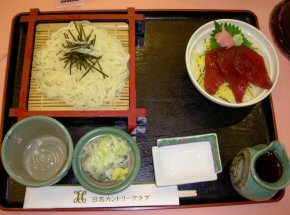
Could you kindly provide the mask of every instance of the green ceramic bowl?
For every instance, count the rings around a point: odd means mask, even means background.
[[[72,164],[74,173],[80,184],[86,189],[94,193],[104,195],[108,195],[117,193],[125,189],[133,183],[138,174],[140,169],[141,159],[139,148],[134,139],[130,135],[123,131],[115,128],[109,127],[102,127],[91,131],[84,135],[78,142],[75,148],[74,153],[73,160]],[[89,144],[99,144],[101,139],[109,136],[107,135],[112,135],[118,139],[124,142],[129,148],[129,153],[127,165],[128,171],[124,178],[112,179],[113,178],[108,179],[105,174],[98,175],[97,177],[90,172],[84,167],[84,163],[87,163],[88,156],[86,148],[87,148]],[[99,148],[96,150],[99,152]],[[100,178],[104,178],[101,181]],[[99,161],[100,159],[96,159]]]
[[[70,135],[66,128],[61,123],[54,119],[46,116],[33,116],[24,119],[14,124],[6,134],[3,141],[1,155],[3,165],[9,176],[22,185],[29,187],[39,187],[51,185],[56,183],[66,175],[71,166],[73,151],[73,143]]]

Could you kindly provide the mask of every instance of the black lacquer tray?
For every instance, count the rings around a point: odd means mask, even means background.
[[[197,91],[191,82],[187,73],[185,63],[185,51],[188,40],[198,27],[210,21],[217,19],[228,18],[242,20],[258,28],[258,21],[255,15],[249,11],[224,11],[186,10],[170,11],[158,10],[154,11],[148,10],[139,10],[135,12],[145,15],[145,21],[136,21],[136,68],[137,106],[146,108],[149,114],[145,121],[142,117],[138,122],[138,127],[136,136],[141,152],[142,158],[141,169],[136,182],[149,182],[154,183],[154,172],[151,148],[156,145],[156,140],[159,138],[194,135],[210,133],[217,133],[223,169],[222,173],[218,174],[218,180],[214,181],[179,186],[179,190],[186,190],[193,189],[197,190],[198,197],[182,198],[179,206],[162,206],[130,208],[107,208],[104,210],[182,208],[244,204],[253,204],[257,203],[242,198],[232,187],[229,175],[229,166],[236,153],[245,147],[263,143],[269,144],[273,140],[277,139],[271,96],[256,105],[244,108],[228,108],[217,105],[208,100]],[[10,68],[7,72],[6,98],[4,98],[2,130],[2,138],[9,128],[17,121],[17,117],[9,117],[9,109],[18,106],[20,90],[20,80],[23,64],[25,42],[27,30],[27,26],[19,21],[23,14],[18,14],[15,19],[12,27],[14,32],[10,42],[11,54],[9,61]],[[104,118],[80,117],[72,118],[58,117],[57,119],[67,127],[75,143],[87,132],[99,126],[115,126],[127,131],[127,118],[108,117]],[[0,204],[3,209],[10,210],[22,210],[25,188],[15,182],[8,177],[5,171],[1,165],[0,174]],[[78,184],[71,169],[68,174],[59,184]],[[274,202],[280,200],[284,194],[283,189],[272,199],[267,202]],[[104,11],[83,11],[81,12],[65,12],[68,13],[104,13]],[[96,208],[92,210],[103,210],[105,209]],[[111,13],[119,13],[117,10]]]

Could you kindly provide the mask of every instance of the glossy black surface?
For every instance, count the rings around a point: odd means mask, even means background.
[[[197,28],[209,21],[216,19],[227,18],[238,19],[257,26],[256,16],[246,11],[235,12],[217,11],[157,11],[153,12],[147,11],[138,11],[146,15],[146,21],[137,23],[136,57],[137,71],[137,106],[147,108],[149,112],[145,134],[137,133],[137,140],[142,154],[141,170],[137,178],[137,182],[154,182],[154,172],[151,149],[155,145],[158,138],[182,136],[210,133],[217,133],[223,170],[216,181],[192,184],[179,186],[179,189],[197,189],[198,196],[193,198],[181,199],[181,204],[193,205],[198,204],[240,202],[239,204],[247,201],[238,195],[234,190],[230,182],[229,173],[229,166],[235,154],[244,147],[264,143],[269,143],[276,138],[275,127],[272,112],[271,101],[269,97],[255,106],[244,108],[226,108],[213,103],[201,95],[192,84],[187,73],[185,63],[185,51],[188,40]],[[25,44],[25,34],[27,27],[16,21],[15,30],[13,56],[9,61],[14,64],[9,74],[8,86],[10,90],[7,98],[3,134],[16,122],[15,118],[8,117],[8,111],[10,107],[17,107],[19,96],[19,81],[21,77],[21,66],[23,62],[23,55],[17,50]],[[67,127],[75,142],[88,131],[100,126],[114,126],[126,130],[126,119],[112,118],[56,118]],[[22,207],[25,190],[26,189],[9,178],[2,168],[0,174],[0,202],[3,207]],[[71,170],[59,184],[78,184]],[[144,122],[139,121],[139,127],[144,127]]]
[[[255,18],[249,19],[249,14],[245,13],[245,18],[243,19],[240,13],[232,14],[222,13],[212,13],[216,16],[206,16],[205,13],[191,13],[189,17],[177,16],[168,16],[165,18],[154,14],[151,18],[147,16],[144,40],[144,46],[137,49],[137,90],[138,104],[143,107],[149,109],[148,126],[147,133],[139,138],[139,141],[144,144],[141,148],[143,155],[141,174],[139,180],[153,180],[153,173],[149,174],[152,170],[151,146],[156,145],[156,139],[158,138],[195,135],[207,133],[216,133],[218,138],[223,168],[223,172],[219,174],[217,181],[199,183],[179,186],[179,189],[196,189],[199,196],[192,199],[180,200],[187,204],[215,202],[238,201],[243,200],[234,190],[231,184],[229,176],[229,166],[235,154],[246,146],[252,146],[261,143],[268,143],[275,138],[270,102],[268,98],[263,102],[251,107],[234,109],[223,107],[208,100],[195,89],[188,76],[185,63],[185,52],[187,43],[192,34],[197,28],[205,23],[214,19],[225,18],[233,18],[243,20],[255,25]]]

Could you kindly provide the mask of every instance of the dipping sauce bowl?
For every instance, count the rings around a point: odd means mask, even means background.
[[[74,173],[77,179],[82,186],[91,192],[103,195],[109,195],[121,192],[133,184],[140,170],[141,158],[139,147],[134,139],[129,134],[122,130],[112,127],[100,127],[89,132],[82,137],[78,142],[75,148],[72,165]]]
[[[73,143],[70,135],[66,128],[58,121],[52,118],[44,116],[34,116],[23,119],[12,126],[5,136],[2,144],[1,159],[4,167],[9,176],[22,185],[29,187],[39,187],[51,185],[56,183],[67,174],[68,171],[71,166],[73,151]]]

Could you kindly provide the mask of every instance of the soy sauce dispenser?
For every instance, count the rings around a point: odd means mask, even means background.
[[[252,147],[245,148],[238,153],[233,160],[230,169],[230,178],[233,186],[238,193],[244,197],[250,200],[257,201],[265,201],[271,199],[277,192],[285,187],[290,184],[290,162],[285,146],[281,142],[277,141],[273,141],[270,145],[263,144]]]

